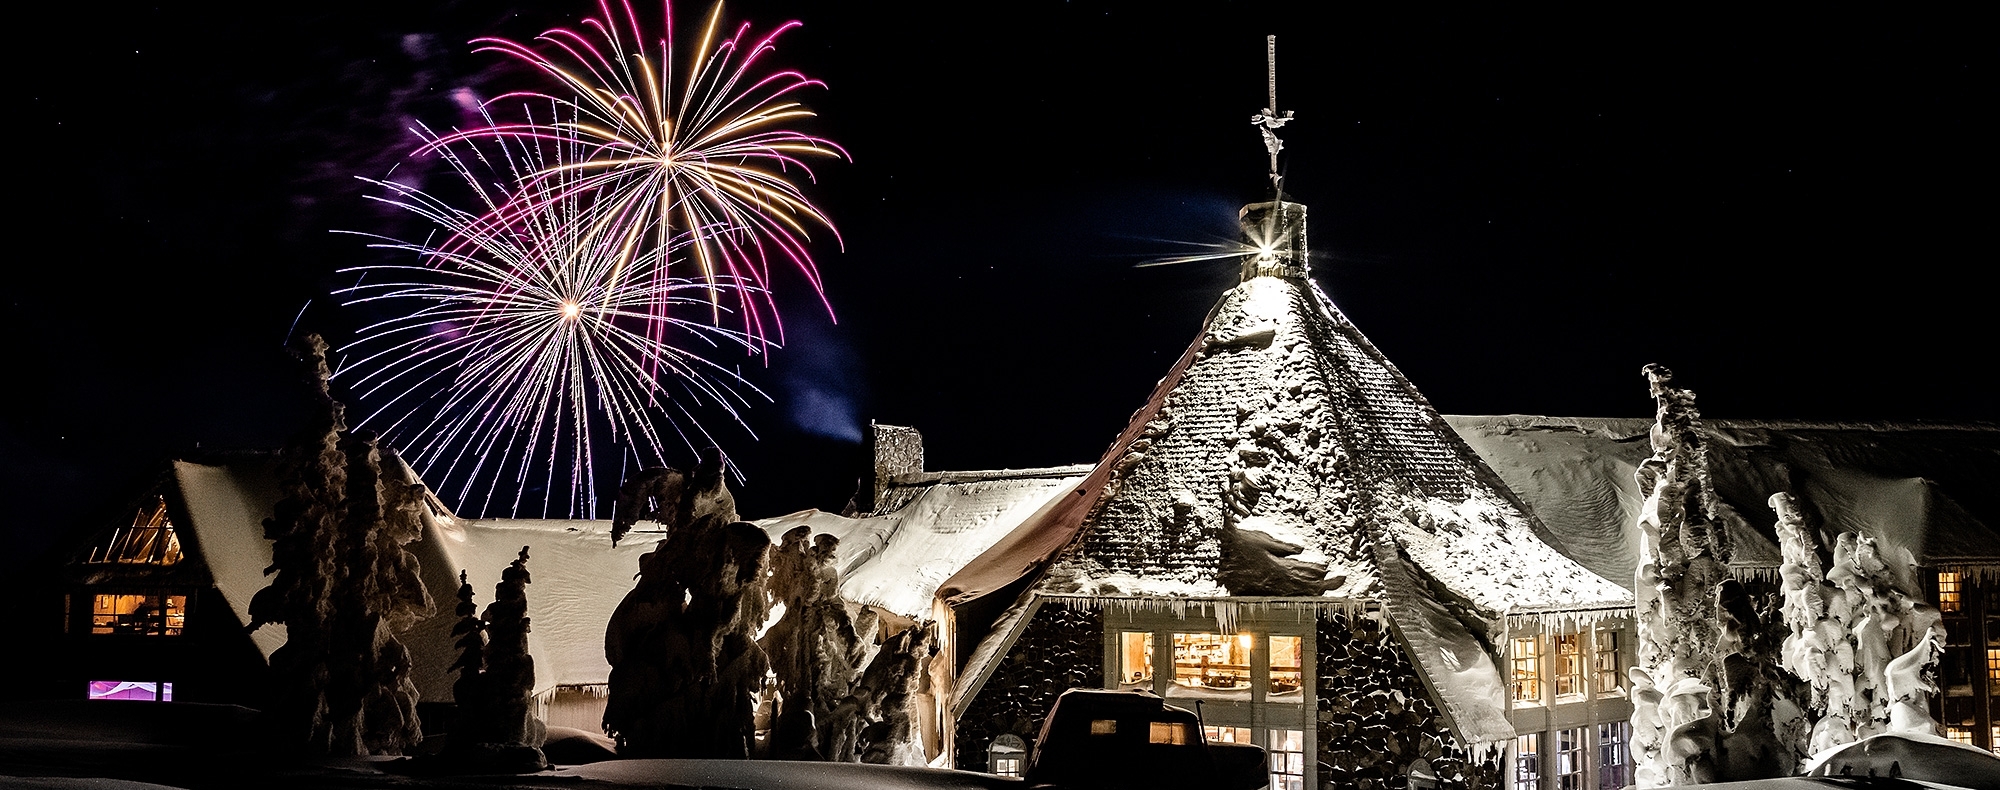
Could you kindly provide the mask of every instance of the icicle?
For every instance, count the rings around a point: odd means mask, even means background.
[[[1235,602],[1223,600],[1214,602],[1215,617],[1217,621],[1220,632],[1225,635],[1234,635],[1237,631],[1237,608]]]
[[[1728,570],[1731,576],[1739,581],[1767,583],[1777,585],[1783,583],[1777,566],[1763,566],[1731,565]]]
[[[1965,563],[1942,563],[1937,566],[1937,571],[1959,574],[1963,580],[1972,584],[1983,585],[2000,583],[2000,563],[1990,562],[1967,562]]]
[[[1633,617],[1633,607],[1619,606],[1587,609],[1538,612],[1511,613],[1506,616],[1507,629],[1538,630],[1543,633],[1579,632],[1590,629],[1600,622],[1610,619],[1623,619]]]

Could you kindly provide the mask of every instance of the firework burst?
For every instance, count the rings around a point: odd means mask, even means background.
[[[487,102],[490,109],[525,99],[556,104],[565,110],[549,122],[496,123],[435,138],[425,150],[437,151],[474,139],[546,139],[581,143],[584,156],[535,171],[522,193],[464,229],[470,239],[543,211],[546,204],[588,194],[592,205],[575,232],[580,243],[617,250],[612,281],[644,276],[633,264],[685,239],[674,260],[649,271],[658,286],[672,276],[702,283],[710,324],[720,324],[728,301],[753,354],[782,343],[782,328],[770,293],[774,268],[788,268],[802,274],[826,302],[809,246],[811,228],[822,228],[839,238],[827,216],[804,196],[797,178],[813,178],[806,159],[847,156],[835,143],[797,130],[791,125],[814,115],[795,95],[824,84],[793,71],[764,69],[763,59],[795,21],[756,36],[747,23],[721,36],[721,3],[714,5],[681,71],[677,70],[671,3],[662,3],[666,34],[648,39],[631,4],[605,2],[577,28],[548,29],[531,44],[500,38],[478,38],[479,51],[496,51],[527,64],[555,81],[563,90],[509,93]],[[646,309],[662,318],[681,300],[656,287],[660,298]]]
[[[740,423],[739,409],[763,394],[736,374],[683,347],[755,346],[750,335],[712,322],[684,320],[662,308],[678,304],[714,306],[716,293],[758,295],[758,287],[728,273],[695,279],[667,276],[670,256],[697,244],[698,229],[634,250],[591,230],[599,207],[576,183],[592,173],[574,166],[591,148],[583,139],[542,136],[441,145],[433,134],[428,148],[448,161],[470,190],[476,210],[467,211],[425,191],[392,181],[369,180],[387,192],[376,199],[420,216],[436,226],[443,243],[413,243],[380,238],[373,246],[417,254],[411,264],[358,267],[363,281],[339,293],[347,303],[394,316],[362,328],[339,375],[373,409],[361,422],[376,427],[398,447],[414,448],[411,462],[473,513],[500,507],[518,515],[539,487],[543,515],[595,518],[595,471],[606,439],[621,457],[662,465],[670,436],[699,452],[715,442],[690,409],[716,406]],[[519,185],[507,192],[488,181]]]

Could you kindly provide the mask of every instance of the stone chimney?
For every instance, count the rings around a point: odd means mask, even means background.
[[[883,494],[895,476],[922,472],[924,468],[923,441],[920,432],[911,427],[884,425],[870,420],[865,437],[866,448],[871,458],[871,466],[867,479],[862,480],[851,508],[860,515],[870,515],[880,505]]]

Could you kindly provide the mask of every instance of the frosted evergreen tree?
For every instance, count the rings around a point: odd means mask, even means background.
[[[770,539],[758,527],[739,521],[718,459],[702,464],[690,475],[652,470],[642,473],[660,483],[672,478],[675,485],[645,490],[646,508],[626,507],[621,493],[621,519],[653,518],[668,536],[640,559],[640,581],[615,610],[606,632],[606,657],[612,668],[604,727],[617,740],[621,757],[748,758],[755,744],[755,704],[770,664],[754,637],[768,619],[771,603],[766,583]],[[628,493],[641,488],[628,482]]]
[[[252,629],[279,622],[287,627],[287,643],[272,655],[271,723],[280,742],[307,755],[338,756],[398,753],[421,739],[410,656],[395,636],[430,614],[433,604],[418,577],[418,562],[403,546],[420,536],[421,485],[381,477],[380,452],[372,436],[345,433],[342,406],[330,396],[324,341],[310,334],[296,344],[318,407],[311,424],[281,456],[281,497],[264,529],[273,543],[272,584],[252,598]]]

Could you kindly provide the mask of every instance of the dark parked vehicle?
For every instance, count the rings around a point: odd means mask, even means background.
[[[1200,721],[1192,711],[1167,705],[1163,699],[1148,692],[1072,689],[1061,694],[1045,722],[1025,775],[1027,786],[1067,790],[1195,788],[1206,790],[1254,790],[1268,784],[1264,749],[1250,744],[1206,743]]]

